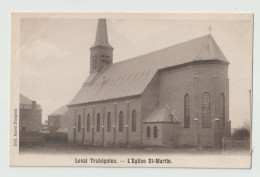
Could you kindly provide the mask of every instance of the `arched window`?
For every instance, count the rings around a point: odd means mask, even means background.
[[[157,131],[157,126],[154,126],[154,129],[153,134],[154,138],[157,138],[158,132],[157,133],[158,129]]]
[[[108,112],[107,117],[107,132],[111,132],[111,114],[112,113]]]
[[[150,126],[148,126],[147,129],[147,137],[150,137]]]
[[[202,127],[210,127],[211,123],[210,114],[210,96],[208,92],[205,92],[202,97]]]
[[[123,130],[123,122],[124,116],[123,118],[123,113],[124,112],[120,111],[119,116],[119,132],[122,132]]]
[[[90,130],[90,115],[88,113],[87,118],[87,132],[91,131]]]
[[[98,112],[97,117],[97,132],[100,132],[100,114]]]
[[[81,130],[81,117],[82,116],[78,115],[78,132],[82,131]]]
[[[132,112],[132,131],[135,132],[136,132],[136,112],[134,109]]]
[[[222,125],[225,126],[225,96],[223,92],[221,95],[220,113],[220,118],[222,122]]]
[[[190,126],[190,101],[189,94],[186,94],[184,98],[184,128],[189,128]]]

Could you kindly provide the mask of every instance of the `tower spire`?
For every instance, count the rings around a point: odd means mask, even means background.
[[[98,22],[96,37],[94,45],[91,47],[101,46],[110,48],[114,48],[109,44],[108,39],[107,30],[106,19],[99,19]]]
[[[103,69],[104,68],[111,64],[113,64],[113,47],[109,44],[108,40],[107,27],[106,23],[106,19],[99,19],[98,22],[96,37],[94,45],[90,48],[90,74],[92,73],[101,72]]]

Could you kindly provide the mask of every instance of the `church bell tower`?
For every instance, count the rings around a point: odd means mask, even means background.
[[[107,30],[106,19],[99,19],[98,22],[96,37],[94,45],[90,48],[90,74],[102,71],[103,68],[113,63],[113,47],[109,44],[108,39]]]

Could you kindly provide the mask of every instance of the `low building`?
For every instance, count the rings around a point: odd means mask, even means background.
[[[49,131],[52,132],[56,132],[58,130],[62,132],[67,131],[68,131],[68,118],[67,114],[68,108],[67,106],[63,106],[61,107],[48,116],[48,123]]]
[[[33,101],[21,94],[20,93],[19,102],[19,106],[20,104],[19,111],[19,130],[23,132],[40,131],[41,129],[42,111],[41,106],[34,101]]]

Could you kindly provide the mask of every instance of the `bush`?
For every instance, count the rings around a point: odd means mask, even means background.
[[[235,128],[233,133],[232,136],[235,137],[250,137],[250,129],[247,127],[242,127],[238,128]]]

